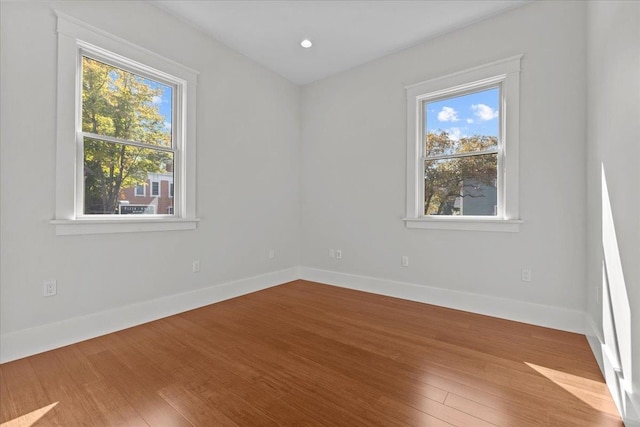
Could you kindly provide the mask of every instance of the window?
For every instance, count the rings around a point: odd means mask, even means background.
[[[143,184],[136,184],[135,189],[135,196],[145,196],[145,185]]]
[[[177,151],[172,132],[172,123],[175,109],[173,96],[179,84],[149,70],[139,70],[135,73],[124,69],[125,65],[132,69],[138,68],[123,59],[117,62],[92,49],[81,48],[81,112],[82,120],[78,143],[82,148],[84,160],[83,165],[83,188],[82,196],[83,215],[110,215],[121,214],[117,206],[130,198],[131,190],[141,180],[146,180],[149,173],[165,173],[173,168],[166,166],[173,164]],[[151,182],[151,196],[159,196],[159,182]],[[142,77],[143,71],[152,78]]]
[[[174,197],[174,185],[172,181],[169,185],[169,197]]]
[[[497,216],[498,206],[497,184],[498,170],[498,150],[500,138],[499,125],[500,111],[499,107],[500,87],[492,85],[488,88],[479,88],[474,92],[450,97],[429,99],[422,101],[424,124],[423,134],[421,139],[425,144],[423,157],[421,161],[422,170],[419,176],[424,176],[424,215],[432,215]]]
[[[408,228],[456,229],[486,231],[518,231],[521,221],[518,215],[518,143],[519,73],[521,56],[519,56],[407,87],[408,130],[407,135],[407,213],[405,221]]]
[[[77,234],[194,229],[198,220],[195,216],[195,89],[197,73],[179,64],[161,57],[58,12],[58,116],[56,194],[56,218],[52,221],[58,234]],[[169,209],[132,200],[137,196],[145,196],[144,182],[150,181],[153,175],[178,184]],[[150,196],[159,197],[161,189],[158,181],[151,181]]]

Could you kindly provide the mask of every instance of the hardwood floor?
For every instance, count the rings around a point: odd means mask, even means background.
[[[98,426],[102,425],[203,426],[267,426],[271,425],[314,426],[615,426],[623,425],[584,336],[422,304],[303,281],[297,281],[59,349],[0,365],[0,420],[2,427],[26,425]]]

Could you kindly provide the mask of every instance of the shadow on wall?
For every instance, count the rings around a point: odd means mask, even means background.
[[[603,249],[601,298],[598,299],[602,306],[602,323],[604,339],[602,350],[604,354],[604,373],[615,401],[624,416],[634,419],[638,418],[628,397],[632,394],[632,335],[631,314],[629,301],[615,228],[604,164],[602,164],[601,178],[602,192],[602,243]]]

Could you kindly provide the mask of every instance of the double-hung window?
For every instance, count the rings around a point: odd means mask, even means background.
[[[407,133],[407,212],[405,221],[408,228],[453,229],[488,231],[518,231],[520,220],[518,214],[518,120],[520,56],[476,68],[407,87],[408,128]]]
[[[197,73],[181,65],[58,12],[58,115],[56,193],[56,218],[52,221],[58,234],[80,234],[194,229],[198,220],[195,216],[195,94]],[[161,181],[174,182],[174,193],[171,198],[168,191],[161,192]],[[150,190],[145,192],[147,182]]]
[[[179,83],[152,70],[138,69],[123,58],[117,61],[91,49],[81,48],[81,129],[78,135],[78,145],[82,152],[83,161],[81,183],[82,190],[78,195],[83,215],[116,215],[120,213],[119,205],[132,203],[131,197],[140,181],[146,181],[150,174],[161,173],[173,177],[173,167],[177,154],[177,147],[172,126],[176,109],[174,95],[179,89]],[[160,196],[160,182],[151,180],[150,193],[152,197]],[[156,210],[140,209],[145,214]]]

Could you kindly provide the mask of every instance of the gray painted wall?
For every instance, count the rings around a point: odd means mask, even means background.
[[[612,2],[593,1],[588,6],[588,170],[588,314],[594,324],[599,340],[604,342],[610,354],[620,357],[628,392],[634,390],[636,419],[640,422],[640,294],[640,2]],[[618,384],[610,366],[605,363],[605,374],[610,385],[615,384],[613,396],[625,401],[624,384]],[[614,331],[608,330],[609,319],[612,319]],[[609,296],[611,305],[605,303]],[[602,190],[605,181],[606,192]]]
[[[303,266],[494,296],[584,311],[586,306],[585,129],[586,76],[585,69],[585,4],[578,2],[536,2],[338,75],[303,87],[302,94],[301,200]],[[402,219],[405,215],[406,137],[405,85],[523,53],[520,100],[520,212],[524,222],[519,233],[502,233],[406,229]],[[343,256],[339,263],[327,257],[328,248],[342,248]],[[524,284],[519,273],[523,267],[532,268],[533,282]],[[410,256],[410,268],[401,267],[401,255]]]
[[[1,2],[2,161],[1,166],[1,328],[2,334],[197,289],[298,265],[298,190],[299,88],[145,2]],[[56,19],[53,8],[199,71],[197,106],[197,215],[202,219],[196,231],[70,236],[57,236],[48,221],[54,217],[55,201],[56,97]],[[57,279],[58,295],[43,299],[43,280]],[[192,260],[201,260],[201,273],[191,273]],[[269,260],[268,249],[275,248],[276,258]]]

